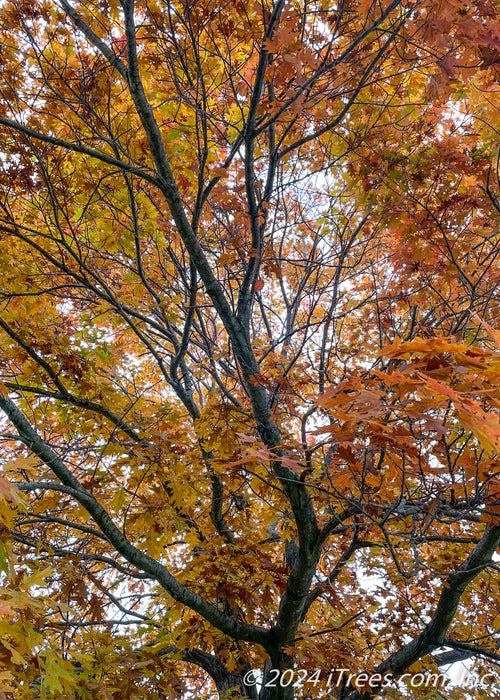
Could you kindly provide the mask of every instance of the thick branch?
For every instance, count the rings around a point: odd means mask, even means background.
[[[461,597],[469,583],[481,573],[491,562],[493,555],[500,544],[500,526],[494,526],[486,529],[480,541],[467,558],[447,579],[443,588],[433,616],[420,635],[394,653],[374,670],[374,673],[384,674],[390,672],[395,676],[400,675],[419,659],[428,654],[445,643],[445,635],[454,618]],[[347,696],[347,700],[368,700],[379,688],[368,691],[355,691]]]
[[[66,0],[60,0],[60,4],[64,11],[71,19],[75,25],[84,35],[103,55],[114,68],[127,80],[128,78],[128,71],[126,66],[122,61],[106,43],[100,39],[82,19]]]
[[[252,625],[241,623],[227,616],[196,593],[178,582],[165,566],[137,549],[116,526],[105,509],[94,496],[84,489],[78,480],[57,455],[32,427],[18,408],[7,396],[0,395],[0,407],[15,426],[22,440],[54,473],[65,487],[72,489],[72,495],[89,513],[112,545],[129,563],[152,576],[175,600],[197,612],[217,628],[234,639],[253,641],[265,646],[268,635],[267,631]]]
[[[451,648],[453,651],[444,652],[433,657],[439,667],[474,657],[481,657],[489,660],[496,664],[500,664],[500,654],[489,649],[475,644],[453,640],[446,638],[444,645]]]
[[[156,178],[145,171],[132,165],[115,158],[103,152],[88,147],[81,144],[72,142],[56,137],[44,134],[24,125],[4,117],[0,117],[0,126],[4,126],[18,132],[40,141],[61,147],[67,150],[83,154],[96,159],[107,164],[112,165],[123,171],[135,174],[141,178],[146,180],[157,186],[158,182]]]
[[[160,650],[155,655],[159,657],[172,655],[184,661],[198,666],[211,676],[221,696],[232,688],[241,687],[247,697],[253,700],[257,697],[254,686],[245,686],[242,681],[242,677],[240,673],[230,673],[220,659],[214,655],[198,649],[180,649],[170,646]]]

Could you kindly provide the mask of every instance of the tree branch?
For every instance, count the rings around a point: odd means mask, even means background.
[[[32,427],[14,403],[4,395],[0,395],[0,407],[15,426],[22,440],[54,473],[66,487],[72,490],[71,494],[90,514],[108,540],[129,563],[152,576],[175,600],[197,612],[217,628],[234,639],[253,641],[265,646],[268,639],[268,633],[265,629],[239,622],[227,616],[196,593],[183,585],[159,562],[150,557],[134,546],[114,523],[105,509],[94,496],[84,489],[78,480],[57,455]]]
[[[481,539],[464,562],[447,579],[442,590],[433,616],[422,632],[413,640],[394,653],[373,671],[382,675],[389,672],[396,676],[401,674],[419,659],[445,644],[445,635],[454,617],[462,595],[470,582],[475,578],[490,564],[493,555],[500,544],[500,526],[487,527]],[[375,687],[369,691],[354,691],[347,696],[346,700],[368,700],[380,687]]]
[[[0,117],[0,126],[4,126],[18,132],[43,142],[58,146],[67,150],[83,154],[96,159],[107,164],[112,165],[123,171],[135,174],[141,178],[146,180],[158,187],[158,182],[156,178],[145,171],[132,165],[128,164],[105,153],[85,146],[81,144],[72,142],[56,137],[44,134],[24,125],[4,117]]]

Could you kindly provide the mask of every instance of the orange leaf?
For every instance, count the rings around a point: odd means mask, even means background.
[[[442,384],[424,374],[419,373],[419,375],[424,381],[427,386],[432,389],[438,394],[446,396],[450,398],[454,405],[458,416],[464,426],[473,432],[485,448],[493,451],[500,452],[500,422],[498,416],[495,414],[485,412],[477,401],[460,395],[450,387]]]

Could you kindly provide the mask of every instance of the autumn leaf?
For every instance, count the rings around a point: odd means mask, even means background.
[[[461,396],[455,391],[449,387],[439,383],[430,377],[420,374],[424,381],[425,385],[434,390],[436,394],[449,397],[454,405],[458,416],[464,425],[472,430],[484,447],[489,450],[500,451],[500,421],[498,415],[484,412],[479,403],[470,398]]]

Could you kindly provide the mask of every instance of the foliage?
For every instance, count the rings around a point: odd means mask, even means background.
[[[499,0],[277,0],[217,2],[206,0],[6,0],[0,6],[0,177],[1,361],[2,455],[0,543],[0,698],[134,698],[219,697],[282,698],[456,697],[457,690],[377,684],[326,686],[331,669],[394,675],[436,669],[445,659],[474,658],[485,673],[498,660],[499,582],[493,556],[500,541],[500,456],[499,190],[498,161],[500,37]],[[298,687],[264,687],[275,669],[319,671],[320,683]],[[460,697],[492,696],[493,688],[460,689]],[[245,683],[249,669],[258,669],[263,686]]]

